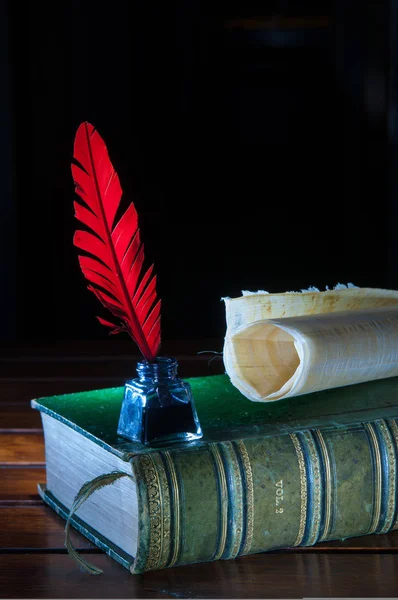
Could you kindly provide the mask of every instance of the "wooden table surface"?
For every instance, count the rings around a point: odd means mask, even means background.
[[[81,572],[64,548],[64,521],[40,501],[36,490],[37,482],[45,482],[45,462],[43,438],[39,413],[30,409],[30,399],[41,396],[122,385],[125,380],[135,375],[135,359],[130,342],[91,343],[44,345],[35,348],[10,345],[0,347],[0,538],[0,598],[217,598],[398,597],[398,531],[385,535],[374,535],[337,542],[323,543],[313,547],[265,553],[227,561],[173,568],[134,576],[91,544],[76,532],[72,533],[74,544],[89,560],[102,568],[104,572],[102,576],[91,576]],[[224,368],[220,356],[209,363],[209,355],[196,354],[200,350],[220,350],[220,342],[165,343],[161,354],[177,356],[180,365],[179,374],[184,377],[222,373]]]

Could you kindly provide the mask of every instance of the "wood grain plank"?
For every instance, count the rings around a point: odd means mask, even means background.
[[[30,507],[0,507],[0,519],[1,523],[0,532],[0,547],[3,552],[12,549],[56,549],[59,551],[64,551],[65,525],[65,521],[47,506],[43,504]],[[74,530],[71,533],[72,543],[79,549],[87,549],[96,550],[98,549],[83,536]]]
[[[40,414],[37,410],[32,410],[29,400],[25,402],[5,403],[0,402],[0,433],[35,430],[41,430],[42,426]]]
[[[113,379],[121,383],[136,376],[136,361],[123,361],[112,363],[96,360],[92,362],[63,363],[51,365],[45,363],[36,365],[32,363],[8,365],[6,370],[0,365],[0,379],[6,382],[18,383],[22,381],[33,382],[61,380],[65,381],[74,380],[83,382],[94,379],[101,383]],[[198,359],[194,357],[176,357],[179,365],[179,375],[183,377],[206,376],[225,372],[221,361],[209,363],[209,357]]]
[[[0,347],[0,379],[5,381],[27,379],[34,381],[39,379],[52,378],[67,379],[71,378],[90,379],[96,378],[100,381],[106,379],[117,379],[123,382],[135,376],[136,364],[140,357],[131,342],[127,341],[127,345],[118,343],[104,345],[99,341],[97,346],[94,342],[89,344],[51,345],[28,349],[22,349],[20,345],[16,345],[13,349]],[[178,361],[180,366],[179,372],[181,376],[209,375],[218,372],[223,372],[222,359],[209,362],[213,355],[201,354],[204,350],[222,351],[223,340],[211,340],[195,341],[184,340],[171,342],[162,342],[162,354],[175,357]]]
[[[42,433],[6,433],[0,433],[0,465],[44,465],[45,460],[44,447],[44,438]]]
[[[336,554],[267,554],[247,556],[234,560],[198,564],[155,571],[133,576],[129,572],[107,556],[85,554],[86,558],[104,570],[104,575],[97,577],[83,574],[68,555],[48,553],[15,553],[0,555],[0,588],[5,598],[187,598],[289,598],[312,597],[394,597],[398,588],[398,554],[365,555],[355,554],[349,556]]]
[[[33,502],[37,503],[41,503],[41,499],[37,492],[37,483],[46,483],[46,475],[44,467],[25,468],[16,468],[0,467],[0,504],[21,503],[29,504]]]
[[[137,347],[128,336],[111,337],[100,340],[66,340],[54,342],[42,342],[37,340],[33,343],[21,342],[0,341],[0,363],[5,365],[20,362],[63,362],[77,359],[81,361],[96,359],[116,360],[125,359],[135,360],[141,357]],[[216,350],[221,350],[223,345],[223,338],[189,339],[176,340],[162,339],[162,354],[173,356],[197,356],[200,351],[209,349]]]

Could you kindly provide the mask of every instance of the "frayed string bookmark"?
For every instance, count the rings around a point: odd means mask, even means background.
[[[133,476],[121,471],[115,471],[110,473],[101,475],[85,483],[80,489],[75,497],[66,522],[65,531],[65,546],[69,554],[78,564],[83,571],[93,575],[99,575],[104,572],[87,561],[77,552],[70,539],[70,531],[71,519],[76,512],[89,497],[96,491],[104,487],[112,484],[123,477],[128,477],[134,480]]]

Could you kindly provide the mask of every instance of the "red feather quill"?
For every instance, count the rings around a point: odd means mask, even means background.
[[[161,301],[157,298],[156,285],[156,275],[153,275],[153,264],[141,277],[144,258],[144,247],[140,240],[140,231],[138,227],[138,215],[132,202],[118,221],[114,223],[116,214],[120,204],[122,192],[118,176],[109,158],[105,143],[91,123],[84,122],[78,128],[74,144],[74,159],[79,164],[72,164],[72,174],[75,184],[75,190],[86,205],[74,201],[75,215],[90,231],[77,230],[74,236],[74,245],[91,256],[79,255],[79,261],[83,274],[90,283],[88,287],[108,310],[122,322],[119,326],[98,317],[101,324],[111,328],[111,333],[128,332],[139,348],[145,359],[154,360],[159,350],[161,337],[160,322],[160,311]]]

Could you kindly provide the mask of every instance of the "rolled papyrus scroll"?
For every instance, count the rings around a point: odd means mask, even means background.
[[[238,298],[225,298],[227,327],[223,352],[223,358],[226,371],[232,382],[244,396],[254,401],[272,401],[322,390],[384,378],[398,376],[398,291],[378,289],[348,287],[325,291],[288,292],[283,294],[247,293]]]

